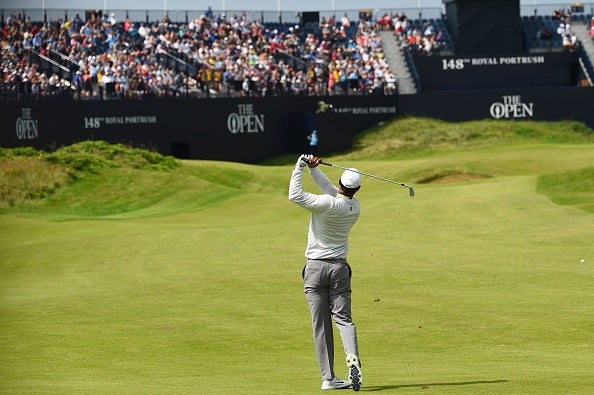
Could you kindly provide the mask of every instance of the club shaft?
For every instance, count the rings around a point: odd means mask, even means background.
[[[381,177],[371,174],[355,170],[338,165],[322,161],[320,164],[340,168],[345,170],[349,170],[360,174],[363,175],[381,180],[403,186],[412,189],[413,187],[409,185],[393,180]]]

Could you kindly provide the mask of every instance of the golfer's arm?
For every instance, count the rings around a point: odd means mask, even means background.
[[[338,189],[321,170],[317,167],[314,168],[310,168],[310,173],[315,184],[321,189],[323,193],[328,194],[332,196],[337,196]]]
[[[327,199],[324,199],[324,195],[317,195],[310,193],[304,191],[302,184],[303,170],[301,169],[294,169],[292,175],[289,188],[289,200],[306,209],[313,212],[324,210],[328,208],[329,203]]]

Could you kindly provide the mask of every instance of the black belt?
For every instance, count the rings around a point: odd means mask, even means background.
[[[307,258],[312,260],[329,261],[338,261],[338,260],[342,261],[346,261],[348,259],[344,258]]]

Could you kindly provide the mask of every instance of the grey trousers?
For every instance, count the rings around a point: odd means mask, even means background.
[[[356,327],[352,321],[351,312],[351,269],[346,260],[313,260],[309,259],[303,271],[304,289],[311,312],[314,345],[323,380],[329,380],[335,377],[334,370],[334,341],[332,319],[335,323],[341,336],[345,354],[355,354],[359,357]]]

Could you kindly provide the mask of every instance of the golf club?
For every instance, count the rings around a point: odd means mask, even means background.
[[[349,170],[360,174],[363,175],[374,178],[384,181],[396,184],[401,186],[406,187],[409,189],[409,194],[412,198],[415,194],[413,187],[409,185],[385,178],[359,171],[349,168],[334,164],[323,161],[319,163],[328,166],[340,168],[345,170]]]

